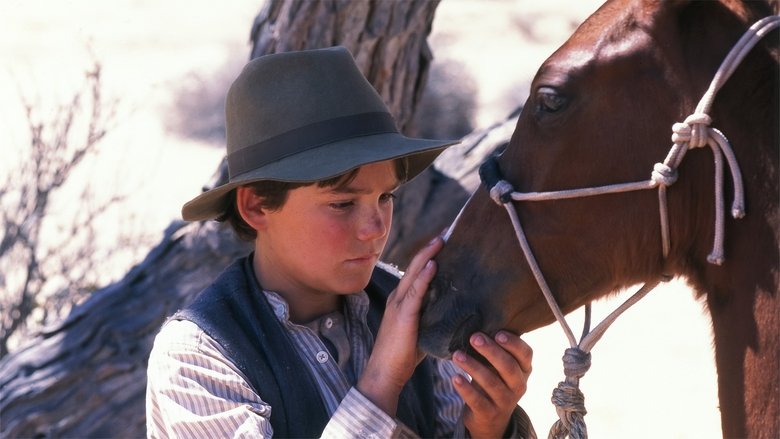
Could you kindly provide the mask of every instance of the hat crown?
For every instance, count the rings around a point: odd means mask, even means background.
[[[411,179],[429,165],[444,148],[456,142],[439,140],[409,138],[401,134],[381,97],[361,73],[349,52],[343,47],[328,48],[266,55],[249,62],[230,87],[226,100],[227,156],[229,182],[198,195],[182,207],[182,217],[188,221],[218,218],[228,211],[231,202],[230,193],[238,186],[264,180],[308,183],[331,178],[370,163],[405,158],[407,165],[407,178]]]
[[[258,144],[279,135],[314,124],[349,115],[377,112],[389,113],[383,100],[361,73],[347,50],[341,46],[332,48],[282,53],[256,58],[248,63],[229,89],[226,101],[227,154]]]

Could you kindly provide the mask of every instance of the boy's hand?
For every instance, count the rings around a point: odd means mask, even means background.
[[[356,386],[361,393],[391,416],[395,415],[400,392],[424,356],[417,348],[417,340],[421,303],[436,270],[433,257],[443,246],[442,238],[437,237],[415,255],[397,287],[388,297],[385,311],[374,346],[365,369]]]
[[[508,425],[512,413],[520,399],[526,391],[528,378],[531,372],[532,349],[520,338],[505,331],[499,331],[494,340],[482,333],[476,333],[471,336],[470,342],[474,349],[485,358],[492,368],[487,366],[461,351],[454,352],[453,361],[473,378],[470,383],[464,376],[457,375],[453,379],[455,388],[465,402],[463,421],[472,438],[491,438],[502,437]]]

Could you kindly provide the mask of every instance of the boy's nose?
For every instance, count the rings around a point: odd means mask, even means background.
[[[389,229],[390,217],[378,209],[375,209],[366,215],[360,225],[358,231],[359,238],[363,240],[367,240],[380,238],[386,235]]]

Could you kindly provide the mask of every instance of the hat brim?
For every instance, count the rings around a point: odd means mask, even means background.
[[[430,165],[445,148],[460,142],[456,140],[449,141],[409,138],[397,133],[383,133],[347,139],[310,149],[282,159],[246,173],[231,177],[230,182],[205,192],[186,203],[182,209],[182,218],[187,221],[200,221],[218,218],[224,214],[228,206],[229,194],[236,187],[258,181],[267,180],[294,182],[311,182],[320,181],[340,175],[367,164],[404,157],[409,157],[408,180],[412,179]]]

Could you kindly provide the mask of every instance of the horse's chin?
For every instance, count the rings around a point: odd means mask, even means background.
[[[478,313],[467,316],[455,329],[449,343],[449,351],[454,352],[458,350],[470,350],[471,346],[469,340],[472,334],[482,329],[482,316]]]
[[[449,349],[449,343],[447,339],[436,335],[428,331],[420,331],[418,342],[418,348],[428,355],[438,358],[448,360],[452,358],[452,353]]]
[[[476,354],[470,345],[469,340],[472,334],[482,329],[483,318],[478,312],[455,315],[443,315],[437,319],[432,318],[432,312],[424,312],[421,321],[419,332],[418,347],[428,354],[438,358],[449,359],[455,351],[461,350],[473,356]]]

